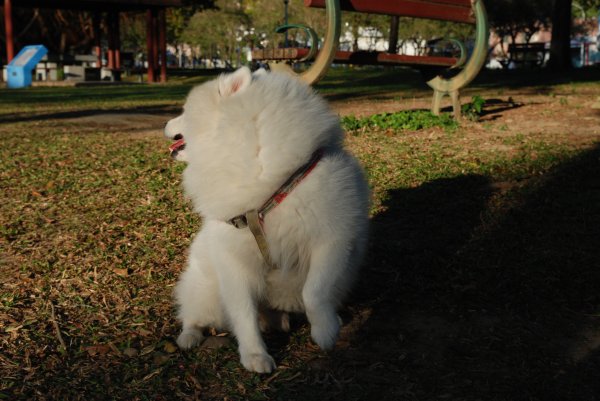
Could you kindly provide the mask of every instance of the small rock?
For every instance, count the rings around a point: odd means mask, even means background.
[[[154,351],[155,349],[155,345],[150,345],[145,347],[141,350],[141,351],[140,355],[143,356],[147,355]]]
[[[230,345],[232,342],[231,338],[227,337],[212,336],[208,336],[203,342],[200,347],[200,348],[205,349],[218,349],[222,347]]]
[[[178,347],[174,344],[168,341],[166,343],[165,341],[164,348],[163,346],[164,351],[170,354],[176,352],[178,349]]]
[[[170,356],[159,352],[156,352],[153,356],[153,361],[155,365],[161,365],[168,361],[170,358]]]
[[[133,348],[125,348],[127,349],[123,350],[123,354],[129,357],[136,357],[139,353],[139,351],[137,349]]]

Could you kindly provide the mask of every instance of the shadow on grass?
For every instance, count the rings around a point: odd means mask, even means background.
[[[406,97],[417,91],[428,93],[428,88],[423,78],[419,72],[408,68],[360,68],[350,69],[346,67],[338,67],[331,70],[324,80],[316,84],[316,89],[322,93],[328,101],[354,100],[360,98],[367,98],[371,100],[387,99],[402,91]]]
[[[569,72],[556,73],[545,69],[527,69],[505,70],[483,70],[476,78],[473,82],[472,86],[487,88],[513,88],[536,87],[536,91],[540,93],[546,93],[545,86],[548,92],[552,91],[552,86],[562,84],[582,82],[591,82],[600,80],[600,68],[594,66],[589,67],[573,69]]]
[[[494,120],[500,117],[502,112],[517,109],[523,107],[523,103],[517,103],[511,100],[505,101],[501,99],[486,99],[485,104],[481,113],[481,120]]]
[[[90,109],[43,113],[17,113],[0,115],[0,123],[15,123],[35,121],[56,120],[65,120],[104,115],[108,114],[116,116],[121,116],[125,118],[129,115],[133,115],[146,114],[156,116],[165,116],[165,119],[181,113],[182,108],[179,106],[137,106],[132,108],[110,109],[102,109],[94,108]]]
[[[300,384],[279,388],[282,399],[292,394],[298,399],[345,399],[426,400],[433,399],[472,400],[596,400],[600,395],[600,262],[600,147],[595,147],[524,187],[511,189],[503,198],[506,206],[497,210],[496,192],[508,184],[491,184],[485,176],[467,176],[433,181],[418,188],[393,191],[387,203],[388,210],[374,218],[370,254],[350,308],[355,321],[348,324],[339,349],[329,357],[310,366],[312,385]]]
[[[123,86],[74,87],[39,87],[19,89],[0,89],[0,105],[20,104],[27,103],[49,104],[64,103],[77,105],[83,102],[95,101],[100,102],[109,102],[114,101],[118,103],[125,101],[166,100],[181,100],[189,91],[192,85],[151,85],[129,86]]]
[[[339,101],[355,99],[366,97],[370,99],[389,99],[402,92],[404,97],[419,96],[430,97],[432,92],[426,83],[427,79],[432,77],[431,71],[420,72],[408,67],[367,67],[350,69],[346,67],[337,67],[330,70],[324,80],[317,84],[316,88],[323,93],[329,101]],[[589,67],[575,69],[567,73],[555,73],[544,69],[529,70],[525,69],[513,70],[483,70],[466,89],[470,92],[476,93],[483,89],[521,89],[524,94],[534,95],[555,93],[554,85],[600,81],[600,67]]]

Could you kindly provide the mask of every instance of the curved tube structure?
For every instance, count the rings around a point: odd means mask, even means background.
[[[326,0],[327,25],[327,29],[322,46],[310,68],[302,73],[298,74],[299,78],[310,84],[317,82],[324,76],[332,63],[338,46],[341,28],[341,9],[339,4],[339,0]],[[283,70],[291,73],[296,74],[288,64],[284,63],[269,63],[269,67],[274,70]],[[309,55],[317,51],[318,41],[313,41],[313,50]],[[306,27],[300,27],[306,29]]]
[[[470,58],[460,72],[449,79],[439,75],[427,82],[430,87],[434,89],[434,97],[432,109],[434,114],[439,114],[441,99],[446,95],[450,96],[452,100],[455,118],[460,116],[460,103],[458,95],[458,90],[472,81],[480,71],[485,62],[487,57],[489,36],[489,26],[486,11],[482,0],[472,0],[473,8],[476,20],[476,38],[474,48]]]
[[[485,63],[488,53],[489,27],[486,10],[482,0],[471,0],[472,9],[475,17],[476,35],[473,51],[467,61],[464,45],[458,41],[452,39],[459,47],[461,51],[461,56],[455,65],[443,71],[448,75],[441,74],[426,82],[434,91],[432,110],[433,114],[439,114],[441,101],[446,94],[451,97],[455,117],[460,118],[461,110],[459,96],[459,90],[471,82],[477,75]],[[325,0],[325,4],[327,16],[327,30],[322,46],[318,51],[317,36],[313,29],[302,25],[288,25],[278,28],[278,32],[284,32],[288,29],[293,28],[304,29],[310,36],[313,44],[309,54],[300,61],[306,61],[311,59],[316,55],[316,59],[308,69],[300,74],[296,74],[287,62],[272,62],[268,64],[272,70],[282,70],[298,76],[308,84],[312,84],[320,80],[325,74],[333,62],[338,46],[341,29],[341,9],[339,0]]]
[[[302,29],[308,34],[311,39],[312,46],[308,54],[297,61],[300,62],[308,61],[313,59],[317,53],[318,49],[318,45],[319,39],[317,33],[312,28],[305,25],[299,24],[290,24],[281,26],[276,29],[276,33],[283,33],[290,29],[298,28],[296,29]]]

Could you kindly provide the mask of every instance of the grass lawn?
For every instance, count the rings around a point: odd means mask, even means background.
[[[192,81],[177,84],[0,90],[0,399],[15,400],[214,400],[600,400],[600,135],[598,110],[592,111],[589,100],[600,96],[599,73],[593,70],[562,78],[545,74],[482,74],[466,93],[482,95],[488,101],[480,120],[416,129],[377,125],[378,119],[344,118],[348,129],[347,146],[365,165],[373,192],[372,235],[360,281],[341,313],[344,325],[336,350],[325,354],[311,343],[309,326],[301,316],[294,317],[291,334],[266,334],[265,340],[279,368],[272,375],[257,375],[242,370],[233,341],[215,350],[206,347],[183,353],[173,344],[179,330],[171,303],[172,288],[185,262],[186,249],[201,223],[182,194],[180,177],[184,166],[171,161],[159,127],[179,112]],[[410,72],[338,69],[317,87],[346,116],[414,98],[429,103],[430,91]],[[538,129],[527,124],[535,115],[548,125]],[[542,97],[556,109],[540,106]],[[554,125],[570,116],[562,129]]]

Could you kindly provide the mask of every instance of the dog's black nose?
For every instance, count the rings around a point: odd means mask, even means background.
[[[176,140],[178,140],[183,139],[183,135],[181,134],[176,134],[173,139]]]

